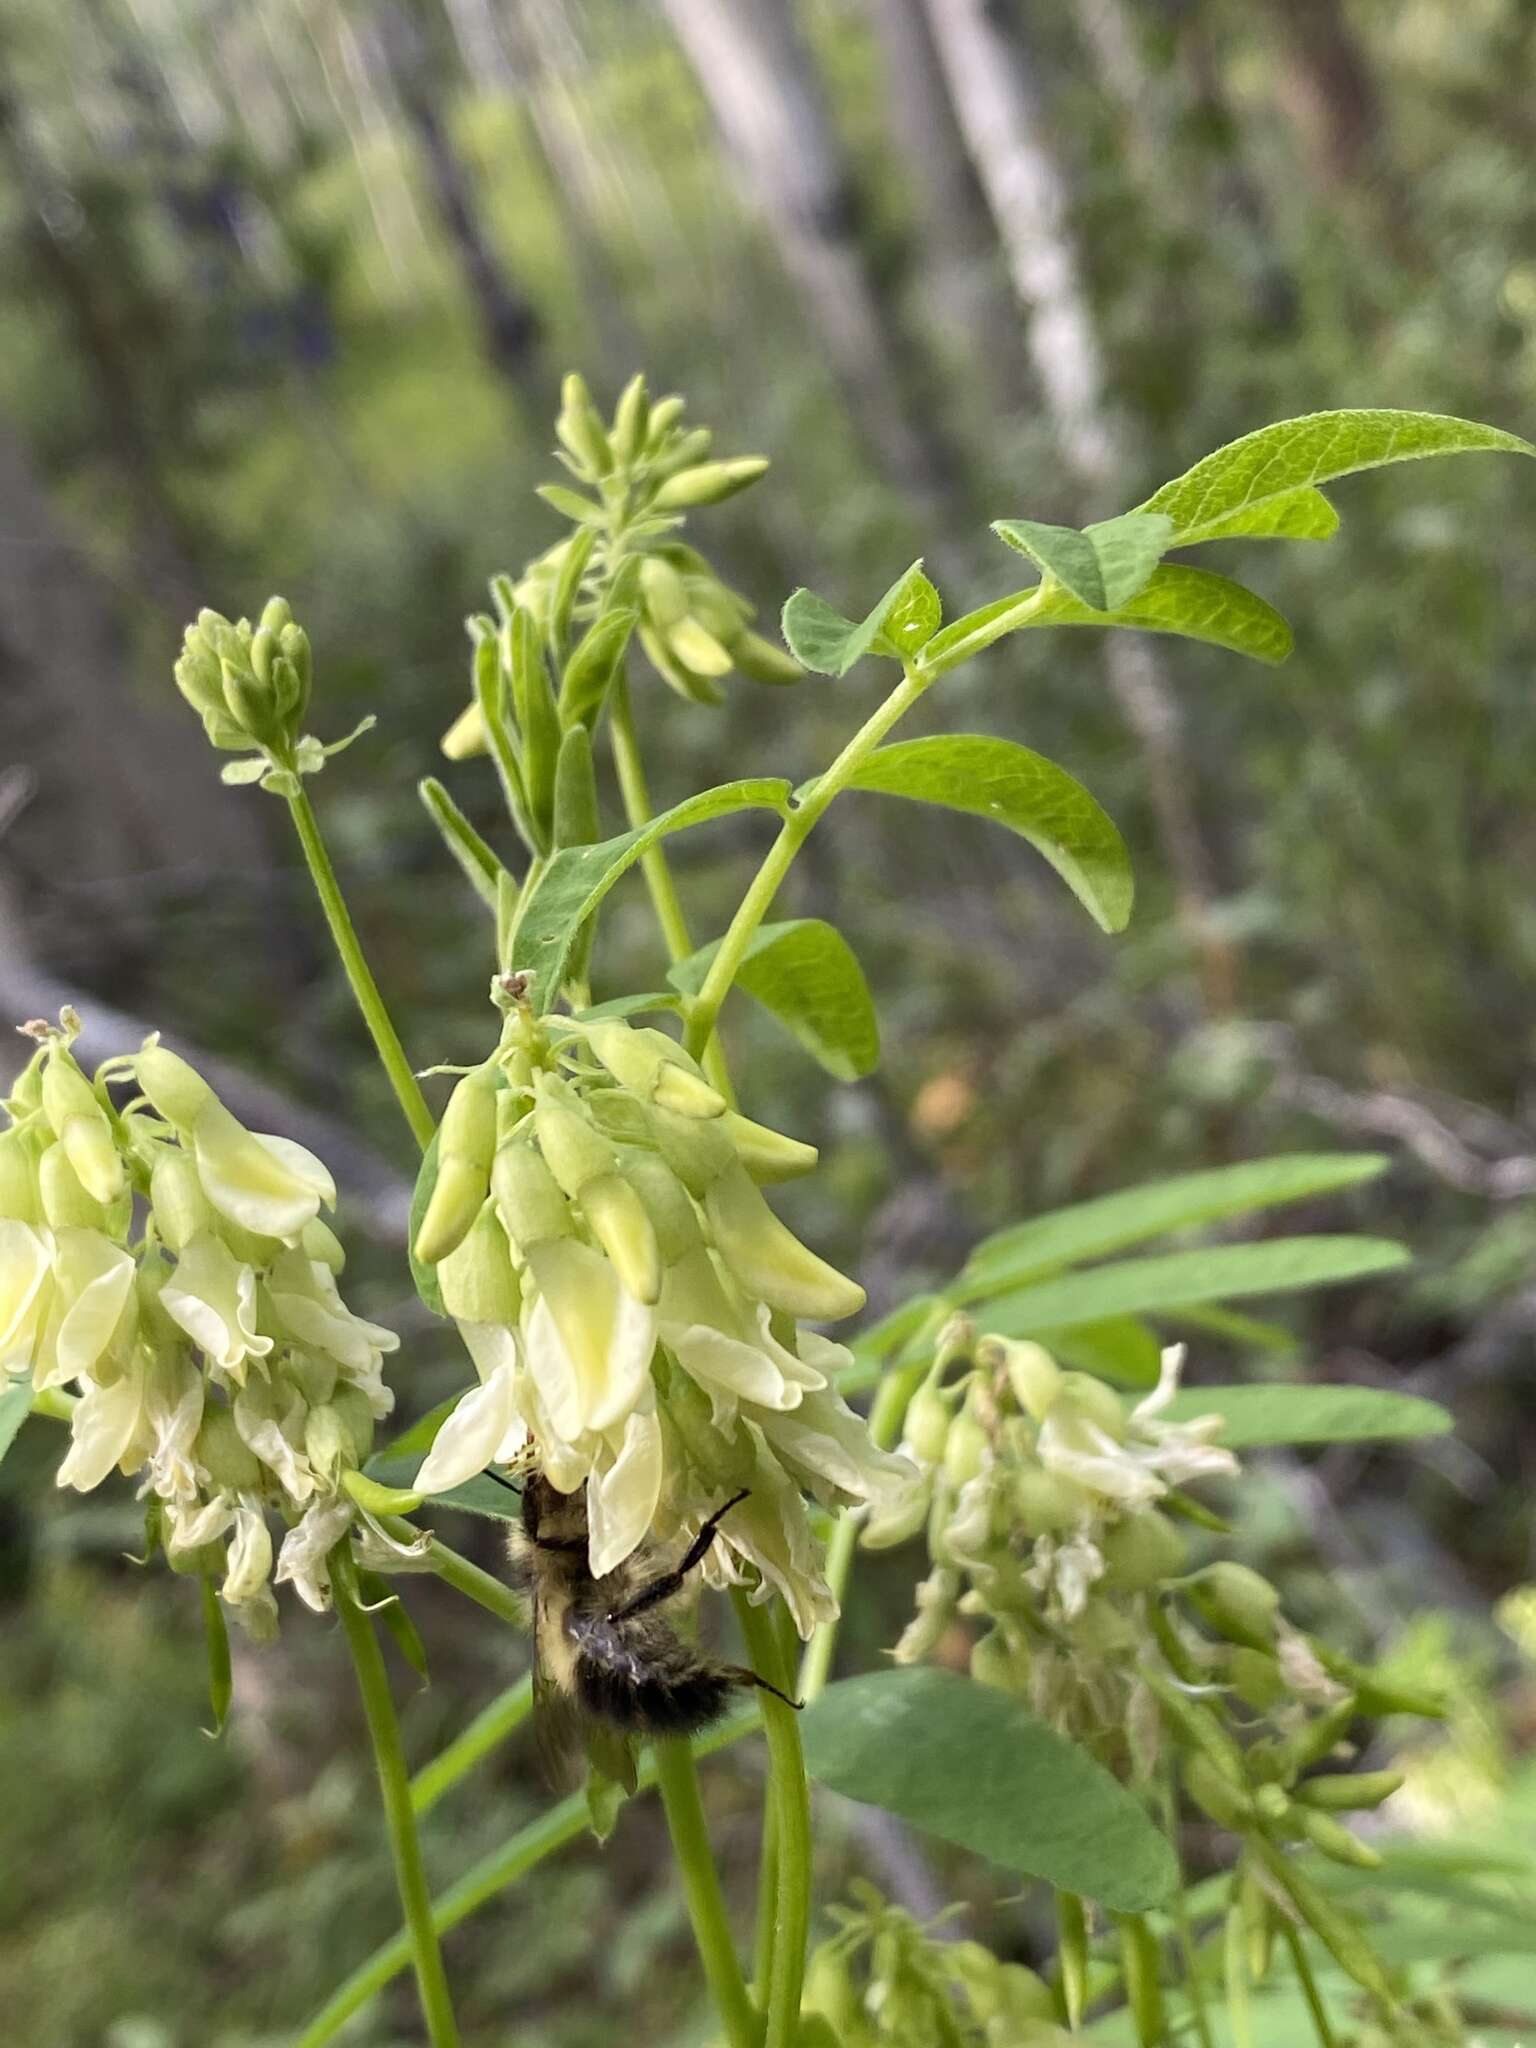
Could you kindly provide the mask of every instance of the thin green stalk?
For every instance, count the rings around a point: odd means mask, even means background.
[[[627,677],[622,662],[610,687],[608,716],[615,768],[627,820],[633,830],[651,821],[654,814],[633,716]],[[665,852],[657,845],[641,856],[640,867],[671,961],[687,958],[694,950],[686,918]]]
[[[533,1707],[532,1677],[526,1677],[496,1696],[446,1748],[419,1770],[411,1780],[411,1803],[418,1817],[428,1812],[440,1799],[524,1723]]]
[[[1287,1916],[1282,1915],[1280,1921],[1282,1936],[1290,1951],[1297,1977],[1301,1985],[1321,2048],[1338,2048],[1312,1967],[1299,1932]]]
[[[776,1902],[771,1971],[766,1989],[767,2009],[764,2048],[792,2048],[798,2033],[812,1890],[812,1852],[808,1785],[795,1710],[770,1693],[759,1696],[770,1765],[769,1795],[772,1802],[776,1849]],[[780,1650],[771,1614],[738,1592],[734,1602],[753,1668],[782,1687],[793,1681]]]
[[[859,1510],[844,1509],[836,1522],[827,1549],[825,1575],[839,1610],[833,1617],[818,1624],[801,1662],[800,1697],[808,1704],[826,1687],[831,1671],[842,1610],[854,1560],[860,1521]],[[880,1383],[869,1417],[869,1433],[877,1448],[890,1451],[897,1441],[909,1402],[930,1367],[927,1357],[921,1357],[907,1366],[890,1371]]]
[[[288,799],[290,812],[334,943],[353,994],[408,1125],[419,1146],[425,1150],[435,1131],[435,1121],[397,1034],[364,955],[306,792],[302,786]]]
[[[447,1583],[522,1633],[528,1630],[530,1619],[527,1601],[514,1588],[453,1550],[434,1535],[422,1555],[424,1563]],[[401,1543],[414,1543],[423,1533],[407,1520],[389,1515],[376,1518],[386,1533]]]
[[[693,1753],[685,1739],[660,1739],[653,1744],[657,1777],[695,1941],[709,1986],[732,2048],[758,2048],[761,2029],[742,1974],[709,1841]]]
[[[752,1980],[755,1997],[764,2000],[771,1977],[776,1934],[778,1866],[776,1830],[772,1805],[765,1808],[760,1842]]]
[[[1161,1792],[1164,1832],[1173,1850],[1176,1868],[1176,1884],[1173,1900],[1173,1915],[1191,2014],[1202,2048],[1213,2048],[1213,2041],[1200,1974],[1199,1961],[1189,1913],[1183,1859],[1180,1852],[1178,1802],[1172,1763],[1163,1772]]]
[[[864,760],[921,696],[932,679],[908,668],[902,681],[847,743],[829,768],[815,781],[785,821],[742,900],[715,955],[699,993],[689,1007],[686,1044],[696,1058],[710,1042],[723,1003],[732,986],[750,944],[803,844],[834,799],[847,785]]]
[[[589,1832],[590,1815],[584,1790],[565,1798],[475,1865],[433,1903],[432,1922],[439,1936],[446,1934],[558,1850]],[[359,2011],[411,1963],[411,1943],[404,1931],[383,1944],[341,1984],[295,2040],[292,2048],[324,2048]],[[720,1723],[695,1740],[694,1753],[697,1758],[712,1754],[757,1731],[760,1719],[754,1707]],[[653,1755],[647,1754],[640,1763],[637,1789],[644,1792],[657,1782]]]
[[[609,717],[614,760],[627,822],[633,830],[652,822],[654,810],[633,716],[627,677],[622,662],[610,688]],[[671,964],[689,958],[695,949],[668,856],[659,843],[641,857],[641,870]],[[699,1058],[712,1084],[734,1105],[735,1095],[718,1041],[712,1036]]]
[[[429,2040],[434,2048],[458,2048],[459,2036],[439,1946],[415,1821],[404,1752],[384,1662],[372,1621],[357,1603],[350,1550],[344,1541],[332,1554],[331,1563],[335,1605],[351,1652],[372,1744],[403,1911]]]

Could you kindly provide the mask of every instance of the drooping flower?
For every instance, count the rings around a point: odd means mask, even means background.
[[[241,1386],[247,1377],[248,1361],[264,1362],[273,1351],[273,1339],[258,1330],[256,1312],[256,1276],[253,1268],[236,1259],[225,1243],[209,1231],[196,1236],[181,1252],[174,1271],[160,1290],[159,1301],[169,1315],[202,1350],[212,1371],[230,1384]]]

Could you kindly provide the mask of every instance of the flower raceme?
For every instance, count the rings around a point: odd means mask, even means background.
[[[277,1622],[271,1581],[289,1581],[313,1608],[329,1603],[326,1556],[358,1516],[344,1481],[370,1455],[374,1426],[394,1405],[381,1368],[397,1336],[352,1314],[336,1287],[344,1254],[319,1212],[336,1200],[327,1169],[300,1144],[246,1131],[192,1066],[154,1040],[86,1077],[72,1052],[78,1022],[66,1011],[62,1029],[31,1027],[41,1043],[6,1104],[11,1126],[0,1135],[0,1369],[38,1390],[72,1389],[71,1442],[57,1481],[87,1492],[116,1470],[139,1477],[153,1535],[174,1569],[216,1578],[223,1599],[254,1635],[269,1635]],[[123,1111],[112,1107],[108,1079],[137,1089]],[[269,1519],[274,1513],[287,1527],[275,1549]]]
[[[721,1528],[704,1573],[714,1584],[736,1583],[754,1566],[763,1596],[782,1591],[803,1634],[833,1611],[805,1503],[887,1503],[917,1478],[908,1460],[879,1452],[833,1385],[848,1353],[801,1323],[845,1318],[863,1304],[863,1290],[806,1248],[771,1211],[758,1186],[814,1166],[816,1151],[737,1116],[672,1038],[618,1021],[557,1020],[460,1078],[441,1122],[436,1175],[415,1238],[417,1259],[435,1266],[444,1309],[458,1321],[481,1378],[444,1424],[414,1483],[427,1494],[457,1485],[487,1465],[535,1456],[560,1491],[586,1487],[592,1571],[610,1572],[648,1538],[688,1537],[730,1491],[749,1494]]]

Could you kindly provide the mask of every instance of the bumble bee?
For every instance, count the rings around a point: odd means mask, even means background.
[[[589,1570],[587,1520],[583,1493],[561,1494],[537,1471],[523,1482],[521,1527],[511,1530],[509,1545],[515,1575],[532,1597],[534,1612],[534,1681],[541,1708],[588,1716],[624,1736],[686,1736],[719,1719],[735,1690],[754,1686],[798,1706],[750,1668],[716,1661],[674,1631],[661,1611],[708,1551],[719,1523],[747,1494],[740,1492],[710,1516],[681,1560],[671,1569],[647,1572],[638,1557],[600,1578]],[[551,1718],[545,1712],[546,1739],[550,1739]]]

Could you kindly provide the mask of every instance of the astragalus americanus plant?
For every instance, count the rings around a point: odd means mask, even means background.
[[[892,734],[961,665],[1001,640],[1056,625],[1167,632],[1275,664],[1292,645],[1286,622],[1255,592],[1169,554],[1229,538],[1327,539],[1338,517],[1318,486],[1350,471],[1442,452],[1531,449],[1509,434],[1436,415],[1329,412],[1267,428],[1211,455],[1123,516],[1077,531],[1015,517],[995,527],[1038,578],[953,621],[916,563],[856,622],[802,589],[784,606],[782,646],[681,532],[688,516],[760,480],[761,458],[713,459],[709,434],[635,378],[607,420],[572,376],[556,427],[569,480],[542,491],[570,532],[492,590],[494,610],[470,619],[472,697],[443,742],[452,761],[488,756],[510,815],[506,847],[491,846],[435,778],[420,792],[485,921],[486,1044],[434,1111],[397,1034],[355,934],[307,789],[330,755],[308,637],[278,597],[252,622],[201,612],[174,670],[231,782],[286,802],[350,985],[423,1160],[406,1254],[422,1300],[463,1339],[465,1391],[384,1445],[375,1439],[410,1380],[398,1338],[345,1306],[331,1175],[304,1147],[246,1131],[192,1066],[152,1038],[85,1072],[73,1013],[39,1024],[0,1139],[0,1443],[33,1411],[67,1427],[58,1483],[137,1482],[149,1551],[200,1588],[219,1722],[231,1704],[226,1614],[261,1642],[279,1628],[278,1586],[340,1619],[373,1739],[405,1925],[297,2036],[319,2048],[397,1971],[413,1967],[434,2048],[459,2039],[439,1935],[583,1830],[621,1827],[624,1798],[658,1785],[702,1967],[730,2048],[1188,2039],[1245,2048],[1277,2014],[1327,2044],[1470,2041],[1450,1984],[1415,1968],[1334,1880],[1375,1869],[1383,1852],[1348,1823],[1391,1798],[1393,1773],[1356,1767],[1382,1714],[1434,1714],[1433,1696],[1344,1656],[1291,1619],[1279,1590],[1223,1549],[1244,1447],[1435,1433],[1449,1420],[1428,1402],[1340,1387],[1180,1387],[1184,1354],[1157,1333],[1190,1309],[1344,1280],[1400,1263],[1396,1246],[1353,1237],[1272,1238],[1115,1257],[1153,1239],[1362,1181],[1381,1160],[1300,1155],[1186,1176],[1026,1221],[980,1244],[956,1279],[842,1342],[866,1296],[783,1223],[764,1188],[816,1172],[817,1154],[731,1076],[723,1011],[738,989],[843,1082],[870,1072],[879,1044],[874,1000],[847,939],[819,918],[770,919],[800,849],[847,790],[984,815],[1032,845],[1107,933],[1131,917],[1131,870],[1116,827],[1078,781],[1011,737]],[[806,1966],[814,1905],[810,1777],[1054,1889],[1059,1940],[1040,1972],[919,1925],[862,1883]],[[821,690],[866,660],[894,683],[821,774],[801,786],[755,772],[652,811],[641,741],[658,679],[701,716],[736,683]],[[477,1712],[474,1735],[409,1778],[377,1626],[420,1660],[407,1608],[438,1578],[536,1646],[534,1674]],[[434,1901],[423,1872],[415,1818],[539,1705],[571,1732],[586,1783]],[[768,1747],[757,1943],[745,1968],[711,1855],[696,1760],[761,1729]],[[828,1683],[857,1547],[921,1541],[928,1553],[911,1620],[881,1667]],[[666,857],[671,835],[752,811],[775,829],[725,931],[698,947]],[[638,866],[669,961],[663,986],[602,995],[604,906]],[[456,1510],[505,1523],[514,1562],[505,1580],[468,1562],[434,1532]],[[701,1646],[689,1595],[701,1585],[729,1593],[742,1646],[731,1656]],[[1176,1845],[1190,1815],[1221,1845],[1226,1872],[1187,1888]],[[625,820],[604,822],[593,752],[610,751]]]

